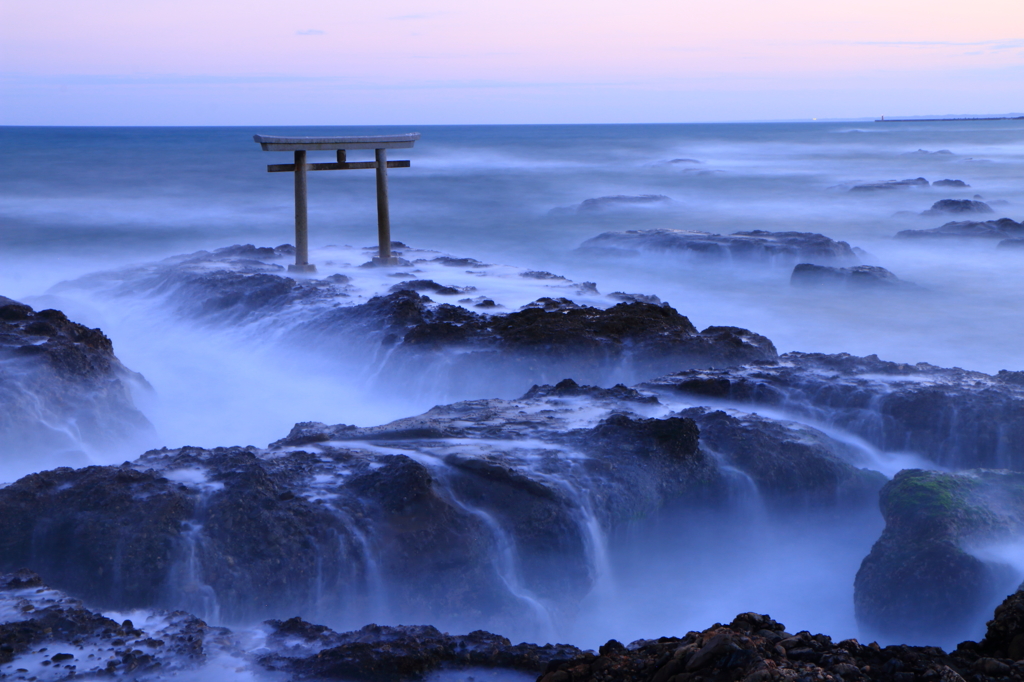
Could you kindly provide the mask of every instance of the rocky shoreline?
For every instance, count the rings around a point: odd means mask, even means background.
[[[1024,658],[1024,593],[1009,597],[981,643],[967,642],[948,654],[935,647],[861,645],[804,632],[793,635],[767,616],[750,614],[680,637],[605,644],[596,654],[565,645],[518,645],[485,631],[450,636],[465,621],[503,633],[526,621],[542,628],[572,621],[607,569],[601,564],[622,530],[725,511],[742,497],[751,505],[742,513],[774,525],[801,514],[823,521],[880,507],[886,526],[857,573],[853,597],[861,630],[886,639],[952,641],[976,630],[998,599],[1015,588],[1013,569],[987,551],[992,544],[1024,538],[1024,373],[1004,371],[995,375],[841,354],[778,353],[768,338],[736,327],[695,328],[682,313],[650,296],[618,293],[602,297],[595,285],[532,271],[502,273],[544,294],[510,312],[491,297],[484,274],[499,267],[445,256],[407,260],[399,282],[368,274],[369,286],[348,275],[293,280],[274,262],[288,251],[244,246],[86,278],[65,287],[151,295],[170,313],[221,329],[245,326],[273,333],[274,342],[380,360],[374,367],[385,380],[437,362],[453,384],[489,386],[491,398],[441,403],[425,413],[375,426],[303,422],[267,447],[161,448],[119,465],[48,468],[0,488],[0,594],[0,673],[25,676],[46,667],[48,680],[99,674],[149,679],[223,655],[298,679],[419,679],[432,671],[480,667],[525,672],[547,682],[636,679],[679,682],[860,680],[956,682],[1024,676],[1013,656]],[[40,427],[16,411],[36,394],[120,433],[149,427],[126,386],[145,381],[122,366],[104,333],[70,322],[63,314],[0,299],[4,368],[23,362],[36,383],[14,384],[6,430]],[[756,259],[804,257],[794,249],[817,249],[832,261],[854,255],[849,245],[806,233],[684,234],[685,239],[757,251]],[[391,622],[433,623],[342,632],[311,622],[370,622],[386,601]],[[817,276],[896,279],[879,267],[796,266]],[[241,633],[206,623],[262,623],[255,648],[240,643]],[[147,613],[148,630],[100,614],[131,610]],[[479,279],[479,285],[435,279],[448,268]],[[90,649],[95,662],[46,643]],[[473,295],[455,305],[430,298]],[[528,377],[533,388],[511,392]]]
[[[151,613],[138,622],[112,620],[88,609],[79,601],[46,587],[39,575],[25,571],[0,576],[0,614],[19,613],[18,619],[0,623],[0,672],[11,679],[111,679],[156,680],[204,669],[215,675],[226,658],[233,674],[258,679],[260,671],[278,674],[274,679],[391,682],[431,679],[431,673],[448,672],[448,679],[484,679],[502,671],[542,682],[786,682],[814,681],[955,682],[1024,679],[1024,591],[1009,595],[997,609],[981,642],[965,641],[948,653],[936,647],[864,645],[852,638],[835,643],[829,635],[786,631],[786,627],[763,614],[743,613],[727,624],[716,623],[702,631],[623,644],[612,639],[593,652],[562,644],[514,644],[505,637],[482,631],[453,636],[429,626],[368,626],[344,634],[297,618],[267,621],[258,628],[255,641],[225,627],[212,627],[185,612]]]

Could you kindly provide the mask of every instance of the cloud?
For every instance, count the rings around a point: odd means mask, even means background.
[[[1008,40],[995,40],[968,42],[946,41],[840,41],[845,44],[868,46],[899,47],[982,47],[994,50],[1004,50],[1024,47],[1024,39],[1010,39]]]
[[[305,30],[297,30],[295,35],[306,36],[324,35],[326,31],[315,29],[307,29]]]
[[[432,12],[400,15],[388,17],[389,20],[397,21],[416,20],[421,20],[435,18],[448,14],[448,12],[442,11],[435,12]]]

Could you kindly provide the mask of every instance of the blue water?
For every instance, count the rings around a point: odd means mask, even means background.
[[[262,152],[252,134],[332,135],[420,131],[423,137],[412,150],[392,151],[390,159],[410,158],[413,167],[389,171],[394,240],[490,262],[550,271],[612,291],[656,294],[697,324],[742,326],[769,336],[781,351],[845,352],[992,372],[1024,369],[1024,250],[997,249],[994,242],[893,240],[897,230],[932,228],[954,218],[916,216],[938,200],[981,197],[995,209],[988,218],[1024,218],[1024,121],[968,122],[537,126],[470,126],[287,128],[0,128],[0,295],[64,307],[73,318],[105,329],[125,365],[144,374],[155,388],[155,399],[142,405],[166,446],[264,444],[284,436],[294,422],[308,420],[369,425],[421,412],[434,404],[431,397],[375,398],[349,377],[298,371],[235,336],[155,322],[146,301],[63,300],[44,296],[55,283],[87,273],[240,242],[271,246],[293,241],[292,176],[266,172],[265,164],[289,162],[289,154]],[[741,549],[706,556],[693,584],[730,575],[718,592],[704,589],[684,623],[673,600],[651,599],[647,573],[620,584],[622,613],[587,604],[595,632],[576,637],[660,635],[677,622],[684,631],[756,606],[838,637],[856,636],[850,596],[853,572],[878,530],[851,525],[848,536],[830,530],[811,545],[776,552],[751,576]],[[756,229],[818,232],[864,249],[864,262],[883,266],[922,289],[913,295],[802,290],[789,286],[789,268],[700,265],[674,257],[600,258],[574,252],[580,243],[606,230],[681,228],[723,233]],[[309,174],[310,246],[376,243],[374,176],[369,170]],[[971,188],[925,188],[851,194],[850,185],[918,177],[965,180]],[[663,194],[671,201],[598,212],[575,211],[588,197]],[[680,578],[675,564],[665,563],[652,572],[661,579]],[[309,154],[311,162],[331,160],[326,152]],[[802,556],[803,572],[793,570],[793,556]],[[371,157],[352,151],[350,161]]]

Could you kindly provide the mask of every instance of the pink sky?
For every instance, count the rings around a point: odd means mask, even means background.
[[[1024,3],[1017,0],[842,0],[630,0],[522,0],[502,4],[463,0],[353,2],[331,0],[0,0],[0,124],[167,125],[618,122],[750,120],[960,113],[1000,113],[1024,110]]]

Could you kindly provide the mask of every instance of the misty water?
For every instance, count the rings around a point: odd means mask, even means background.
[[[982,198],[995,212],[977,219],[1024,217],[1024,121],[880,123],[861,122],[670,125],[349,127],[321,128],[0,128],[0,294],[40,308],[53,307],[111,337],[119,359],[153,386],[135,396],[158,435],[135,451],[96,451],[58,464],[114,463],[134,458],[146,447],[266,445],[303,420],[371,426],[420,413],[437,404],[475,398],[512,398],[540,379],[524,376],[493,386],[447,381],[436,367],[384,381],[366,367],[298,353],[286,341],[288,319],[260,325],[188,321],[150,294],[110,296],[103,288],[58,286],[85,275],[234,244],[273,246],[293,241],[291,175],[265,172],[265,164],[290,162],[289,155],[261,151],[251,134],[330,135],[421,131],[417,147],[390,156],[412,159],[412,168],[390,170],[392,237],[411,246],[509,267],[482,279],[454,269],[442,284],[475,285],[509,311],[548,293],[516,269],[549,271],[575,282],[595,282],[598,291],[657,295],[702,329],[710,325],[743,327],[768,336],[781,351],[874,354],[888,360],[994,372],[1024,369],[1023,250],[997,249],[994,240],[897,240],[898,230],[931,228],[970,216],[921,216],[936,200]],[[878,510],[816,518],[763,513],[756,488],[736,479],[734,503],[718,515],[687,515],[623,529],[608,537],[596,530],[591,555],[597,585],[573,617],[524,623],[507,636],[565,641],[592,648],[612,637],[625,641],[701,629],[745,610],[769,613],[795,631],[825,632],[837,639],[859,636],[851,599],[854,574],[883,527]],[[791,265],[705,264],[668,253],[617,257],[575,251],[580,244],[604,231],[674,228],[726,234],[742,230],[817,232],[860,248],[862,263],[884,267],[919,287],[905,291],[816,290],[790,286]],[[322,275],[354,271],[375,241],[376,214],[372,171],[309,173],[311,259]],[[862,451],[861,465],[887,474],[923,463],[914,453],[877,453],[851,435],[838,433]],[[918,177],[963,180],[969,187],[911,187],[888,191],[850,192],[852,186]],[[591,211],[577,208],[590,197],[662,195],[668,199]],[[9,482],[40,467],[1,447],[0,480]],[[1024,570],[1020,549],[1002,547],[988,553]],[[386,274],[363,271],[367,290],[386,291]],[[608,307],[613,301],[567,289],[561,296]],[[434,625],[474,628],[453,614],[438,614]],[[357,615],[387,623],[389,612],[370,607]],[[360,627],[363,622],[339,615],[332,627]],[[310,162],[330,160],[330,152],[310,153]]]

